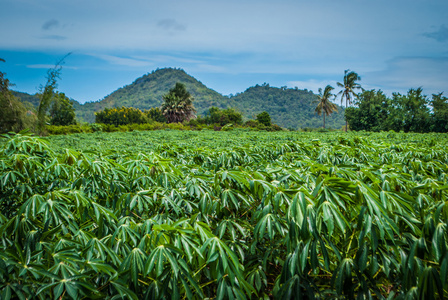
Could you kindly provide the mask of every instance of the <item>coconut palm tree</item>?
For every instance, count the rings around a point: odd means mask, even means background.
[[[337,82],[337,85],[343,89],[337,94],[342,96],[341,97],[341,106],[343,102],[344,97],[346,100],[346,108],[352,103],[352,99],[358,97],[357,93],[354,91],[359,89],[362,90],[361,85],[356,82],[361,80],[361,78],[356,72],[348,70],[344,70],[344,79],[343,83]],[[348,124],[346,119],[346,125],[345,130],[347,133],[347,126]]]
[[[191,95],[186,89],[185,85],[181,83],[176,83],[175,87],[170,90],[167,94],[163,96],[164,103],[163,103],[161,108],[162,112],[166,119],[168,123],[187,121],[195,117],[195,113],[196,111],[193,105],[194,98]]]
[[[337,108],[336,104],[330,101],[330,97],[335,96],[330,92],[334,89],[332,86],[328,85],[325,88],[323,94],[321,88],[319,88],[318,103],[317,108],[316,106],[315,113],[316,111],[319,116],[322,112],[323,114],[323,128],[325,128],[325,118],[326,114],[328,116],[332,114],[332,113],[336,111],[337,113]]]

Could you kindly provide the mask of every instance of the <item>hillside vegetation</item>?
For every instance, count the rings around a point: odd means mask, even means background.
[[[255,118],[256,115],[264,111],[269,113],[274,123],[287,128],[322,127],[322,116],[319,116],[314,112],[317,105],[316,96],[312,91],[304,90],[272,87],[266,84],[248,88],[245,92],[237,95],[231,98],[235,106],[248,118]],[[326,122],[326,127],[337,128],[341,128],[344,123],[344,112],[343,108],[338,106],[339,113],[335,113],[327,117]]]

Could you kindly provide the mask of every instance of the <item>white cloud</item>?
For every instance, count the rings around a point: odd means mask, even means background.
[[[99,58],[111,64],[120,65],[130,67],[142,67],[153,66],[153,62],[150,61],[141,57],[139,58],[126,57],[122,57],[104,54],[88,54],[91,56]]]
[[[389,61],[386,69],[376,72],[369,73],[365,75],[365,79],[371,85],[381,89],[389,94],[396,92],[405,93],[411,88],[415,88],[422,87],[424,92],[428,94],[439,93],[443,91],[448,91],[448,57],[433,58],[429,57],[398,57]]]
[[[25,68],[34,69],[51,69],[55,67],[55,65],[49,64],[30,64],[25,66],[27,67]],[[73,66],[69,66],[63,65],[62,67],[63,69],[67,69],[76,70],[80,68]]]

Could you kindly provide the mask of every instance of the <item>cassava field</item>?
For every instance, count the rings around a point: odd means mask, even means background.
[[[448,152],[448,136],[443,134],[367,133],[344,133],[254,132],[236,130],[227,132],[164,131],[80,134],[39,138],[23,134],[8,136],[0,143],[0,299],[7,299],[299,299],[325,298],[352,299],[438,299],[448,297]]]

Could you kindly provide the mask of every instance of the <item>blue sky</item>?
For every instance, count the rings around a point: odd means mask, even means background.
[[[405,93],[411,88],[422,87],[426,95],[448,91],[448,0],[378,0],[374,1],[348,0],[280,0],[274,1],[256,0],[168,0],[164,1],[142,0],[76,0],[0,0],[0,55],[7,63],[0,63],[0,68],[15,85],[14,89],[34,94],[44,82],[46,71],[68,52],[73,53],[65,59],[58,90],[81,102],[100,100],[118,88],[131,83],[137,78],[158,68],[171,67],[181,68],[211,88],[225,95],[240,93],[250,86],[266,82],[273,86],[285,86],[313,90],[341,81],[346,68],[355,71],[362,77],[361,84],[366,89],[381,89],[389,95],[393,92]]]

